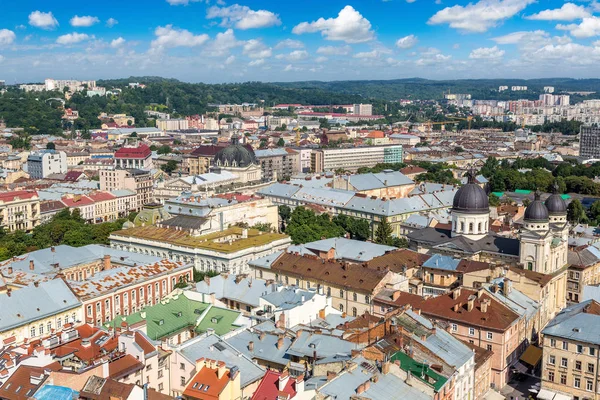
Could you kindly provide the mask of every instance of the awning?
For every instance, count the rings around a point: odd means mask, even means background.
[[[486,392],[482,398],[484,400],[505,400],[505,396],[492,389],[491,389]]]
[[[537,395],[537,399],[540,400],[572,400],[572,396],[566,395],[561,393],[557,393],[546,389],[541,389]]]
[[[574,398],[571,396],[559,393],[556,393],[554,400],[571,400]]]
[[[522,373],[527,373],[527,372],[529,368],[525,366],[525,365],[520,362],[517,362],[514,366],[515,369]]]
[[[532,367],[534,367],[538,364],[542,357],[542,349],[537,347],[533,345],[530,345],[525,351],[520,358],[520,360],[529,365]]]

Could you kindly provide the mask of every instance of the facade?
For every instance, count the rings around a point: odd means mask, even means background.
[[[600,349],[600,340],[598,340],[598,330],[600,326],[600,304],[593,300],[589,300],[565,309],[554,318],[543,331],[542,389],[540,395],[544,394],[551,397],[558,393],[573,399],[583,400],[597,398],[600,391],[599,366],[598,360]]]
[[[373,115],[372,104],[364,104],[360,103],[362,104],[354,104],[353,107],[353,114],[358,115],[370,116]]]
[[[143,205],[151,203],[154,200],[153,189],[154,178],[150,172],[138,169],[114,169],[99,171],[100,181],[100,189],[104,191],[127,190],[134,191],[137,197],[135,206],[130,203],[130,210],[139,211]]]
[[[136,144],[132,145],[126,145],[116,151],[114,155],[115,167],[125,169],[134,169],[149,170],[153,168],[152,156],[152,152],[148,146],[144,144]]]
[[[226,363],[222,361],[201,358],[196,361],[196,370],[195,374],[189,382],[183,393],[183,397],[187,400],[236,400],[241,398],[240,375],[239,367],[227,368]]]
[[[209,172],[214,158],[218,151],[222,150],[223,146],[207,145],[205,146],[201,146],[192,151],[191,153],[184,155],[184,169],[187,169],[189,175],[201,175]]]
[[[231,145],[220,150],[215,154],[213,162],[213,170],[217,169],[229,172],[238,176],[238,182],[243,183],[258,182],[262,180],[262,170],[253,149],[245,146],[239,143],[239,137],[233,136]]]
[[[272,181],[284,179],[288,179],[300,172],[299,168],[299,154],[294,150],[287,148],[278,148],[274,149],[260,150],[255,151],[256,158],[260,164],[262,171],[262,176],[264,180]]]
[[[580,156],[588,158],[596,159],[600,158],[600,128],[591,126],[582,126],[580,129]]]
[[[17,230],[21,230],[26,232],[30,231],[41,222],[40,200],[37,192],[33,191],[14,191],[10,192],[0,193],[0,226],[6,231],[12,232]]]
[[[47,177],[52,174],[67,174],[67,156],[65,152],[53,150],[40,150],[42,151],[32,152],[27,159],[28,172],[31,178],[38,179],[42,179]]]
[[[188,119],[156,119],[156,128],[165,131],[172,131],[185,130],[189,128],[189,123]]]
[[[399,171],[385,170],[379,173],[374,173],[334,176],[332,183],[332,188],[346,190],[364,194],[368,196],[376,196],[382,198],[406,198],[415,187],[415,183]]]
[[[379,163],[395,163],[402,162],[402,145],[385,145],[383,146],[370,146],[339,148],[325,148],[314,150],[311,156],[311,171],[318,173],[328,171],[334,171],[339,169],[351,171],[355,171],[359,168],[364,167],[371,167]]]

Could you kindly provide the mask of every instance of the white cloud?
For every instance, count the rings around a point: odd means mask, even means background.
[[[559,24],[555,27],[561,30],[565,30],[569,31],[572,36],[579,38],[584,38],[596,36],[600,36],[600,17],[592,16],[584,18],[580,24],[569,24],[567,25]]]
[[[530,55],[531,59],[537,61],[553,61],[557,63],[565,63],[569,66],[586,65],[596,65],[600,59],[600,47],[594,46],[587,46],[575,43],[568,43],[566,44],[551,44],[541,47]],[[585,57],[580,56],[585,53]]]
[[[272,53],[272,49],[266,46],[261,40],[257,39],[251,39],[244,44],[243,50],[243,54],[246,55],[250,58],[260,59],[261,58],[267,58],[271,57]]]
[[[227,65],[229,65],[233,63],[235,61],[236,57],[232,55],[230,55],[225,61],[224,63]]]
[[[124,45],[126,41],[124,38],[120,37],[119,38],[112,40],[110,46],[113,48],[118,48]]]
[[[118,20],[115,19],[111,17],[106,22],[106,26],[110,28],[111,28],[119,23]]]
[[[447,7],[439,11],[428,20],[428,24],[434,25],[441,24],[447,24],[453,28],[468,32],[484,32],[504,20],[512,17],[524,9],[536,0],[481,0],[476,3],[470,3],[465,6],[456,5],[451,7]]]
[[[11,44],[15,41],[16,37],[15,33],[13,31],[6,29],[0,29],[0,46],[10,45]]]
[[[275,57],[278,59],[285,59],[291,61],[299,61],[308,58],[309,55],[307,51],[303,50],[296,50],[294,51],[293,51],[288,54],[280,54]]]
[[[320,32],[324,36],[326,40],[339,41],[343,41],[347,43],[359,43],[369,41],[374,39],[374,33],[371,29],[371,23],[350,5],[348,5],[341,10],[336,18],[327,18],[329,19],[320,18],[316,21],[310,22],[303,22],[295,26],[292,31],[294,34],[298,34]]]
[[[295,71],[299,71],[303,70],[302,68],[293,66],[292,64],[288,64],[283,70],[284,72]]]
[[[470,53],[469,57],[470,59],[487,60],[496,60],[500,59],[505,55],[505,51],[500,49],[496,46],[487,48],[483,47],[475,49]]]
[[[521,42],[526,38],[535,37],[537,40],[541,37],[547,37],[548,33],[542,30],[538,30],[534,31],[519,31],[515,32],[502,36],[491,39],[500,44],[517,44]]]
[[[591,15],[582,5],[576,5],[572,3],[565,3],[561,8],[557,9],[550,9],[544,10],[536,14],[531,15],[526,17],[527,19],[534,20],[542,20],[551,21],[555,20],[570,21],[587,17]]]
[[[1,55],[0,56],[0,63],[2,63],[5,59],[5,57]]]
[[[98,18],[94,16],[81,16],[81,17],[76,15],[72,19],[71,17],[70,24],[74,27],[89,27],[99,22],[100,22]]]
[[[323,63],[327,61],[328,59],[329,58],[322,56],[318,56],[320,57],[315,58],[315,62],[319,63]]]
[[[58,22],[51,12],[46,13],[39,11],[33,11],[29,16],[29,24],[32,26],[43,29],[48,29],[46,30],[52,29],[58,26]]]
[[[239,29],[246,30],[246,29],[261,28],[277,25],[282,25],[278,15],[267,10],[253,10],[246,6],[242,6],[238,4],[235,4],[228,7],[223,7],[213,6],[207,9],[207,19],[211,19],[218,18],[222,19],[221,26],[234,26]]]
[[[207,48],[206,54],[210,56],[217,56],[215,57],[223,56],[229,54],[230,50],[243,44],[243,41],[238,41],[232,29],[228,29],[224,32],[218,33],[215,38],[210,44]]]
[[[155,50],[160,50],[165,48],[182,47],[195,47],[203,44],[209,40],[209,36],[206,34],[195,35],[189,31],[184,29],[173,28],[170,24],[163,27],[158,26],[155,30],[156,39],[151,42],[151,48]]]
[[[426,66],[439,64],[447,62],[452,58],[448,55],[443,55],[438,49],[434,48],[428,48],[420,54],[420,58],[415,62],[417,66]]]
[[[378,57],[380,53],[376,50],[371,50],[373,51],[365,52],[361,52],[357,53],[352,57],[357,58],[376,58]]]
[[[258,59],[256,60],[251,61],[247,64],[250,66],[259,66],[264,64],[265,62],[265,60],[263,59]]]
[[[345,55],[349,54],[352,50],[351,46],[345,45],[347,46],[338,46],[340,47],[332,46],[323,46],[318,48],[316,52],[319,54],[330,55]]]
[[[275,47],[275,49],[289,48],[292,49],[299,49],[304,48],[304,43],[298,40],[289,39],[285,39],[277,43]]]
[[[56,41],[57,44],[66,45],[72,45],[87,40],[91,38],[90,35],[77,33],[75,32],[76,33],[72,33],[59,36]]]
[[[412,47],[417,44],[418,40],[416,36],[411,34],[411,35],[406,36],[397,40],[396,42],[396,46],[401,49],[408,49]]]

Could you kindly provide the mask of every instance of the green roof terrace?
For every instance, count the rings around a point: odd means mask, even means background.
[[[391,362],[399,361],[401,369],[409,373],[413,376],[432,387],[436,393],[440,391],[447,381],[447,378],[444,377],[436,372],[427,365],[422,363],[417,362],[409,356],[403,352],[397,351],[390,359]]]

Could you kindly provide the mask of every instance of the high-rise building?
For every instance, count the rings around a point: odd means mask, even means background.
[[[353,114],[358,115],[373,115],[372,108],[372,104],[364,104],[360,103],[362,104],[354,104],[353,110]]]
[[[600,158],[600,128],[591,126],[582,126],[580,132],[580,156],[591,158]]]
[[[27,163],[29,176],[34,179],[42,179],[52,174],[63,174],[67,173],[67,157],[65,152],[53,150],[40,150],[42,151],[32,152],[28,157]]]

